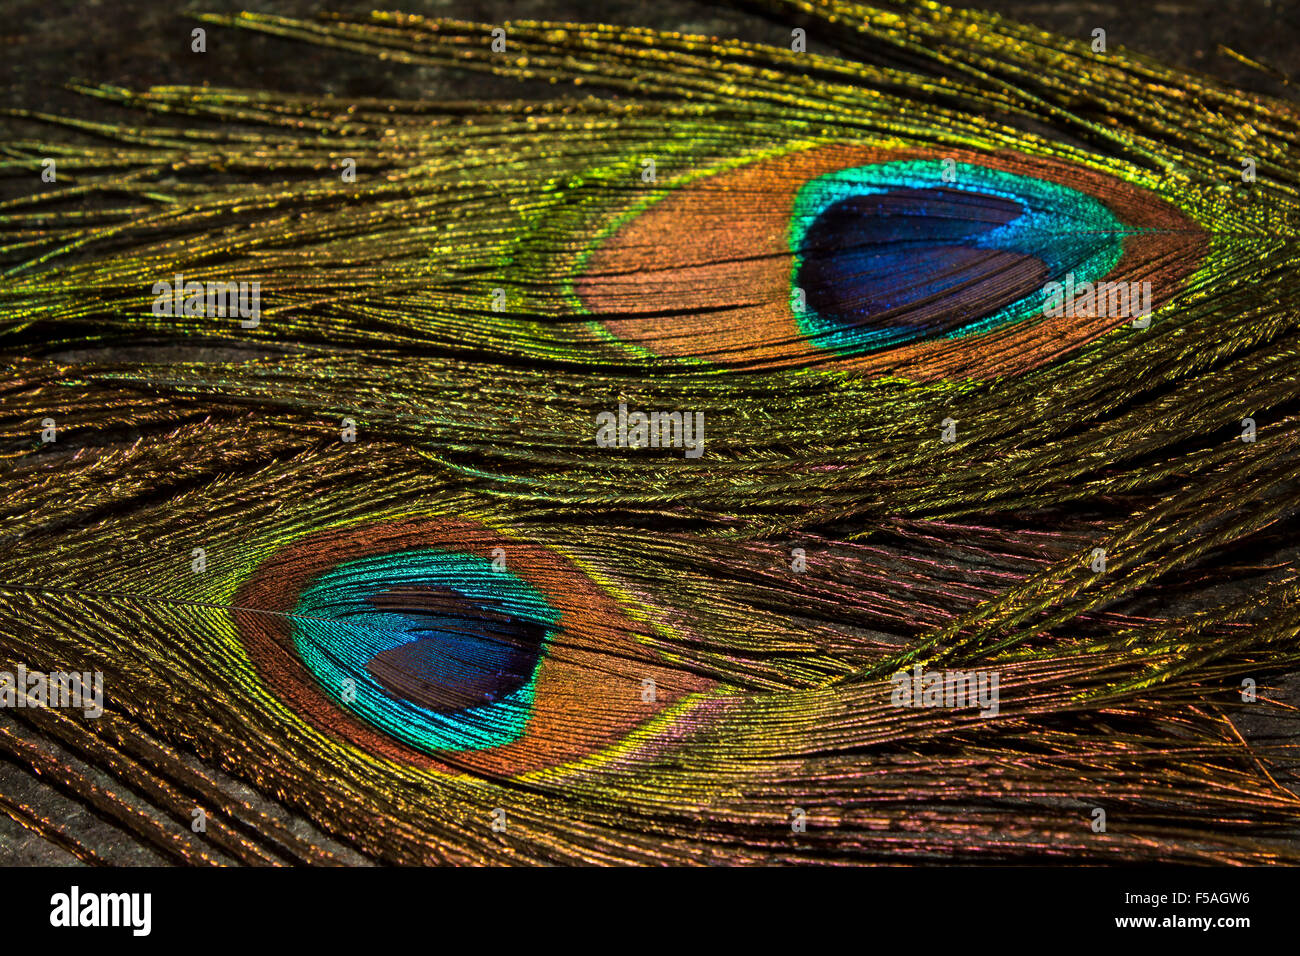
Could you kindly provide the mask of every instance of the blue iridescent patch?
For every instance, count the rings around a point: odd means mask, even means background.
[[[846,353],[858,353],[923,339],[954,338],[995,329],[1041,313],[1047,297],[1044,285],[1072,273],[1079,283],[1098,280],[1112,270],[1123,254],[1123,237],[1130,233],[1098,200],[1061,184],[974,165],[917,159],[857,167],[828,174],[806,183],[797,194],[789,241],[794,260],[792,287],[803,291],[803,309],[795,308],[799,329],[817,346]]]
[[[523,733],[531,714],[534,685],[547,643],[561,618],[536,589],[509,572],[476,555],[420,549],[343,563],[318,575],[303,592],[293,613],[293,643],[300,657],[330,698],[357,716],[423,751],[483,749],[511,742]]]

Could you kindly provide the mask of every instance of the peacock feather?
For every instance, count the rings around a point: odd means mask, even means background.
[[[129,125],[15,111],[56,131],[2,147],[10,196],[0,206],[0,347],[4,351],[0,668],[104,673],[104,715],[14,708],[0,726],[0,753],[173,861],[461,863],[727,863],[913,861],[1300,862],[1295,740],[1287,678],[1300,660],[1297,574],[1300,329],[1296,107],[1121,51],[929,2],[762,2],[778,41],[764,45],[593,23],[483,24],[377,12],[369,18],[200,15],[201,29],[258,31],[402,64],[450,66],[555,85],[548,100],[402,101],[195,87],[81,89],[142,115]],[[0,794],[4,813],[84,860],[102,859],[84,835],[17,797]],[[976,705],[942,693],[954,672],[996,692]],[[310,820],[322,839],[304,839],[279,812]]]

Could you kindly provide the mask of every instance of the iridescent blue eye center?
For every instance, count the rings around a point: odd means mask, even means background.
[[[451,713],[496,702],[527,686],[540,660],[548,629],[540,622],[508,611],[499,600],[471,600],[448,588],[408,586],[390,589],[369,598],[368,603],[376,610],[400,616],[406,623],[404,631],[411,639],[375,654],[366,665],[366,670],[389,695],[439,713]]]
[[[534,687],[548,641],[559,625],[560,615],[535,588],[512,573],[476,555],[428,549],[370,557],[340,564],[319,574],[302,593],[293,613],[293,644],[299,656],[324,691],[343,708],[393,736],[427,752],[495,747],[519,739],[531,718]]]
[[[1096,199],[1057,183],[974,165],[911,160],[845,169],[813,180],[803,186],[796,197],[790,240],[794,261],[792,285],[803,292],[803,308],[795,308],[799,328],[816,346],[852,353],[933,338],[952,338],[989,330],[1042,314],[1047,284],[1073,273],[1078,282],[1095,281],[1108,273],[1122,257],[1124,236],[1130,232]]]
[[[847,198],[833,203],[820,213],[804,236],[797,282],[806,292],[808,303],[823,317],[850,329],[861,325],[926,335],[949,331],[1026,297],[1044,284],[1048,268],[1039,258],[1011,251],[980,249],[971,240],[1019,218],[1025,209],[1013,200],[946,189],[899,189]]]

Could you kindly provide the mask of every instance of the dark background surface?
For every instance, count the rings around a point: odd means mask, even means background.
[[[69,81],[140,88],[156,85],[208,85],[359,97],[434,98],[554,96],[557,88],[440,68],[380,63],[372,58],[245,31],[207,26],[208,53],[191,53],[188,10],[229,13],[244,9],[307,18],[322,10],[359,14],[377,8],[496,23],[514,19],[601,21],[787,45],[790,26],[729,6],[672,0],[581,0],[496,0],[474,3],[463,0],[321,0],[199,0],[189,5],[171,0],[0,0],[0,85],[5,90],[1,106],[137,124],[141,115],[68,91]],[[1300,3],[1295,0],[1198,0],[1055,2],[988,0],[982,3],[952,3],[993,11],[1064,35],[1086,39],[1096,26],[1106,29],[1110,48],[1126,47],[1250,90],[1295,100],[1300,79]],[[0,791],[62,820],[116,863],[163,863],[158,856],[17,767],[0,761]],[[0,815],[0,864],[67,864],[76,859]],[[0,137],[52,135],[51,128],[0,115]],[[283,820],[286,814],[237,782],[225,779],[230,793]],[[303,836],[329,846],[350,862],[363,862],[316,832],[305,820],[290,823]],[[1282,682],[1283,698],[1300,699],[1300,680],[1295,675]],[[1225,52],[1224,46],[1268,66],[1270,71],[1249,67]],[[10,717],[0,716],[7,728],[19,732]],[[810,41],[813,52],[835,53]]]
[[[498,23],[513,19],[601,21],[779,44],[789,43],[789,26],[728,5],[668,0],[388,0],[191,0],[0,0],[0,78],[7,106],[108,118],[109,107],[89,102],[63,87],[71,80],[139,88],[155,85],[209,85],[353,96],[401,97],[554,95],[555,87],[539,84],[531,89],[514,81],[442,68],[379,64],[371,58],[245,31],[208,26],[208,53],[191,53],[190,32],[195,25],[185,11],[232,13],[245,10],[308,18],[323,10],[354,14],[383,9]],[[1252,90],[1297,99],[1295,83],[1243,64],[1220,49],[1225,46],[1265,64],[1287,77],[1300,77],[1300,3],[1290,0],[1085,0],[1081,2],[1037,2],[1033,0],[985,0],[951,5],[989,10],[1068,36],[1087,39],[1096,26],[1106,29],[1109,48],[1127,47]],[[812,52],[833,52],[812,42]]]

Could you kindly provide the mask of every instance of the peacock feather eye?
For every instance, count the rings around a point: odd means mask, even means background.
[[[381,756],[427,768],[497,776],[520,774],[588,757],[616,743],[664,709],[712,686],[672,666],[643,639],[650,635],[631,610],[568,559],[545,547],[512,538],[470,521],[430,518],[355,524],[318,531],[283,546],[260,564],[240,589],[235,615],[244,647],[269,690],[320,730]],[[607,666],[612,654],[629,665],[619,672]],[[649,697],[641,692],[648,680],[656,690]]]
[[[857,167],[821,176],[805,184],[795,196],[789,243],[793,261],[792,300],[804,293],[804,307],[793,310],[800,333],[809,343],[847,355],[921,339],[964,336],[1031,319],[1046,303],[1045,283],[1073,274],[1079,282],[1098,281],[1122,259],[1123,227],[1098,200],[1059,184],[968,163],[945,165],[935,160],[916,160]]]
[[[1205,256],[1205,233],[1176,206],[1148,190],[1100,171],[1054,159],[1005,152],[887,151],[846,144],[793,150],[692,179],[639,206],[609,229],[587,256],[574,291],[608,334],[652,354],[752,369],[825,364],[855,371],[928,379],[1017,373],[1063,355],[1133,318],[1100,310],[1049,314],[1052,283],[1149,282],[1154,307],[1172,299]]]
[[[505,568],[498,568],[474,554],[416,549],[342,563],[319,575],[300,597],[293,612],[293,644],[301,660],[328,695],[358,717],[422,751],[483,749],[517,740],[526,726],[532,707],[535,683],[545,645],[561,617],[539,592]]]

